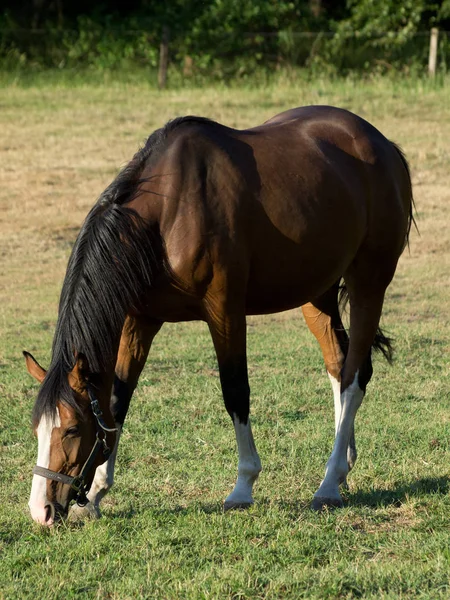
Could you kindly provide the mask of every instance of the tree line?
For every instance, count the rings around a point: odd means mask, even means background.
[[[3,0],[0,5],[0,66],[4,68],[82,68],[119,69],[133,66],[157,67],[159,47],[163,35],[169,38],[170,62],[188,77],[195,72],[207,73],[214,77],[224,78],[248,73],[257,68],[274,68],[296,66],[339,72],[362,69],[413,69],[426,61],[429,29],[433,26],[450,32],[450,0],[234,0],[117,0],[93,3],[89,0]],[[447,36],[441,36],[442,57],[447,57],[449,40]]]

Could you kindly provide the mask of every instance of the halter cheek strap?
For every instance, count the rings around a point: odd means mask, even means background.
[[[91,451],[78,476],[71,476],[61,473],[39,466],[35,466],[32,471],[34,475],[38,475],[57,482],[68,485],[76,492],[76,501],[78,505],[85,506],[88,501],[87,496],[88,488],[85,482],[86,476],[91,469],[95,462],[98,454],[102,448],[105,462],[111,454],[111,449],[108,447],[105,433],[115,432],[118,428],[108,428],[102,416],[102,412],[98,400],[90,388],[88,388],[88,392],[92,411],[95,418],[96,428],[96,441]]]

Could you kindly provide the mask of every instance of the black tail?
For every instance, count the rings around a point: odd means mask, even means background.
[[[410,203],[408,225],[406,234],[405,238],[405,242],[404,247],[409,246],[409,237],[412,224],[414,224],[415,229],[419,233],[416,221],[414,216],[415,208],[415,203],[413,195],[412,188],[410,168],[407,159],[400,146],[391,141],[391,143],[398,154],[404,166],[408,176],[409,181],[410,197]]]
[[[380,327],[378,327],[372,346],[373,350],[381,352],[387,361],[392,365],[394,352],[393,345],[393,338],[386,336]],[[338,302],[341,315],[345,312],[349,299],[348,291],[344,281],[342,281],[339,288],[339,297]]]

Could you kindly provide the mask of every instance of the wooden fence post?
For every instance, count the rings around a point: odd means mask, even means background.
[[[438,28],[433,27],[431,30],[430,39],[429,56],[428,69],[428,73],[430,77],[434,77],[436,72],[437,57],[438,41]]]
[[[160,47],[159,68],[158,73],[158,85],[160,89],[165,88],[167,80],[167,73],[169,54],[169,29],[167,26],[163,26],[162,35]]]

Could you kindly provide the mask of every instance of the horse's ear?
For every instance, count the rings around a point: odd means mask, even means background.
[[[39,364],[36,360],[31,354],[26,351],[22,351],[25,358],[26,364],[27,369],[30,375],[31,375],[41,384],[46,375],[46,370],[42,367]]]
[[[69,382],[72,388],[76,390],[84,388],[84,384],[86,381],[90,372],[89,368],[89,364],[86,356],[82,353],[78,353],[76,356],[76,361],[75,365],[69,375]]]

